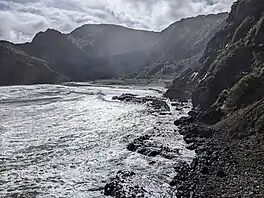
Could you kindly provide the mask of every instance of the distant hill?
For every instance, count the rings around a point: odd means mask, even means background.
[[[196,17],[184,19],[174,23],[160,33],[158,39],[148,52],[147,55],[147,61],[143,67],[142,67],[140,72],[136,72],[135,75],[142,78],[155,78],[174,77],[180,75],[184,71],[189,68],[196,68],[200,66],[199,60],[202,56],[207,44],[217,31],[219,31],[224,25],[228,15],[227,13],[221,13],[214,15],[204,15]]]
[[[164,78],[176,76],[180,74],[187,68],[198,67],[198,61],[208,42],[223,24],[227,17],[226,13],[216,15],[200,16],[182,20],[173,24],[161,32],[154,32],[139,30],[135,30],[115,25],[84,25],[80,27],[68,34],[64,34],[52,29],[37,34],[33,39],[31,43],[18,44],[14,44],[1,41],[1,49],[0,53],[1,59],[0,71],[2,76],[12,75],[12,79],[5,77],[1,79],[1,85],[13,84],[48,83],[46,82],[54,83],[61,80],[85,81],[90,80],[116,78],[124,76],[128,78]],[[18,60],[23,60],[23,68]],[[34,72],[28,70],[34,66]],[[22,73],[28,74],[23,76]]]
[[[31,56],[20,50],[14,44],[7,42],[0,42],[0,56],[1,54],[0,63],[0,85],[6,85],[27,84],[50,83],[58,83],[69,79],[59,74],[45,61],[36,57]]]

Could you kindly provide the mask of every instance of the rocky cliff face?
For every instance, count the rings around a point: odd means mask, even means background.
[[[263,120],[264,114],[263,110],[264,106],[263,102],[264,94],[264,2],[261,0],[240,0],[233,5],[232,10],[230,14],[225,28],[218,32],[208,45],[203,58],[203,67],[199,73],[195,82],[197,83],[193,90],[193,102],[195,106],[201,107],[204,111],[203,121],[210,124],[216,124],[220,129],[224,129],[226,137],[233,137],[241,139],[254,136],[262,138],[264,127]]]
[[[263,95],[261,87],[263,86],[261,82],[263,77],[264,43],[263,31],[264,17],[263,11],[264,7],[264,2],[260,0],[239,0],[232,6],[232,10],[223,28],[218,31],[208,43],[206,48],[200,61],[201,66],[197,70],[193,71],[194,78],[191,79],[187,78],[187,84],[193,85],[188,89],[192,89],[192,100],[195,107],[199,107],[203,109],[207,109],[212,106],[221,108],[224,111],[235,110],[251,103],[263,97]],[[177,80],[175,80],[171,89],[178,89]],[[182,80],[185,76],[180,76]]]
[[[192,93],[192,100],[197,111],[190,112],[190,118],[185,118],[181,121],[176,121],[175,124],[181,124],[180,133],[184,135],[184,139],[190,144],[190,148],[196,150],[197,157],[190,166],[187,165],[175,178],[172,184],[176,186],[180,197],[259,197],[264,197],[264,184],[263,180],[264,166],[263,162],[264,150],[263,142],[264,140],[264,103],[264,0],[239,0],[232,6],[232,10],[225,25],[209,42],[201,60],[202,65],[196,74],[194,70],[191,74],[195,74],[195,78],[187,78],[183,82]],[[172,87],[168,92],[172,92],[173,88],[177,90],[180,81],[176,79]]]
[[[179,21],[174,23],[167,28],[161,32],[158,40],[153,46],[147,54],[148,58],[146,64],[146,66],[142,68],[142,71],[137,73],[136,75],[143,78],[147,78],[151,77],[154,78],[173,77],[178,76],[184,71],[189,68],[198,68],[200,64],[199,60],[202,56],[208,42],[214,35],[218,31],[223,27],[227,18],[228,14],[226,13],[219,13],[221,14],[203,16],[205,15],[192,18],[183,19]]]
[[[228,97],[226,105],[230,107],[237,103],[240,105],[250,102],[242,98],[246,95],[249,95],[250,90],[254,93],[253,89],[258,89],[254,86],[259,86],[258,80],[262,75],[264,41],[263,32],[264,15],[263,14],[264,2],[260,0],[246,0],[236,2],[233,6],[225,27],[217,33],[209,43],[202,59],[203,68],[201,69],[197,78],[197,85],[194,90],[193,97],[193,102],[195,106],[199,106],[202,108],[206,108],[216,102],[220,94],[226,89],[228,93]]]
[[[196,67],[200,56],[206,45],[206,43],[221,26],[222,22],[226,19],[227,14],[219,14],[217,15],[200,16],[196,18],[185,19],[175,23],[162,32],[153,32],[129,29],[124,27],[113,25],[85,25],[68,34],[63,34],[55,30],[48,29],[47,31],[38,33],[31,43],[12,45],[14,49],[44,62],[53,70],[71,80],[80,81],[121,77],[127,75],[131,78],[155,78],[166,77],[180,74],[186,67]],[[5,64],[13,64],[2,66],[2,68],[10,67],[15,68],[20,66],[14,61],[5,61]]]

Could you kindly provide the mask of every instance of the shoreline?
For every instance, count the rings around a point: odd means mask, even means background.
[[[131,141],[127,143],[126,148],[129,151],[145,156],[149,161],[149,165],[153,166],[157,168],[163,168],[158,166],[159,160],[155,157],[168,161],[171,165],[165,169],[172,171],[167,173],[167,180],[164,184],[169,191],[163,191],[161,197],[176,197],[176,192],[175,187],[171,186],[169,182],[173,179],[174,173],[174,166],[182,162],[190,163],[194,157],[194,152],[190,151],[187,154],[186,144],[176,129],[174,123],[174,116],[178,114],[183,116],[187,115],[187,113],[191,108],[188,102],[182,103],[173,102],[169,105],[163,101],[166,98],[142,97],[142,98],[128,94],[121,94],[123,95],[113,97],[113,99],[125,102],[140,103],[144,103],[150,107],[150,111],[158,116],[164,117],[158,122],[153,124],[153,129],[147,131],[141,135],[136,137]],[[104,195],[112,197],[152,197],[152,191],[149,191],[148,186],[135,182],[139,176],[134,170],[122,169],[117,172],[113,177],[108,180],[104,188]],[[167,137],[167,136],[180,137],[184,146],[184,150],[174,144],[177,142],[165,142],[161,140]],[[165,129],[162,123],[163,121],[170,124],[170,128]],[[159,177],[165,177],[165,175],[159,175]],[[175,115],[172,111],[178,112]],[[181,109],[183,113],[180,113]]]
[[[248,141],[243,138],[230,138],[222,126],[216,125],[207,125],[203,123],[203,118],[204,112],[200,111],[190,110],[187,117],[182,117],[175,121],[174,123],[178,128],[180,134],[187,145],[186,148],[195,152],[195,156],[191,163],[181,161],[174,166],[175,173],[174,177],[169,184],[175,191],[177,198],[185,198],[190,197],[195,198],[224,197],[229,198],[233,197],[250,198],[261,198],[264,193],[264,179],[263,175],[264,169],[263,154],[264,146],[259,146],[264,138],[262,134],[251,137],[248,137]],[[106,184],[104,190],[104,194],[113,197],[121,197],[123,189],[130,188],[129,195],[140,195],[134,197],[144,197],[144,189],[140,186],[125,186],[132,181],[135,174],[133,171],[125,171],[120,170],[115,177]],[[148,157],[153,157],[158,155],[168,159],[173,159],[173,156],[168,154],[178,155],[178,151],[172,151],[165,148],[160,149],[149,147],[146,143],[151,137],[151,135],[145,135],[135,139],[127,145],[127,149],[133,152],[137,152]],[[181,104],[176,102],[174,108],[179,109]],[[167,131],[161,131],[161,134],[165,134]],[[253,138],[257,141],[252,143]],[[152,163],[155,164],[155,159]]]
[[[206,125],[201,122],[199,113],[192,112],[192,116],[174,121],[180,128],[180,134],[184,136],[184,140],[190,145],[189,148],[195,150],[196,156],[192,163],[189,165],[185,163],[175,169],[177,174],[171,183],[171,185],[177,187],[177,197],[224,197],[259,198],[263,197],[264,191],[264,181],[263,174],[264,168],[262,160],[264,147],[259,147],[261,138],[263,141],[263,135],[256,136],[250,138],[255,138],[258,142],[248,144],[251,139],[248,142],[243,139],[236,139],[230,138],[223,132],[223,128],[216,125]]]

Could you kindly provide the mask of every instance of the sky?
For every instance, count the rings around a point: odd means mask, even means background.
[[[57,29],[62,32],[67,33],[84,24],[105,23],[122,25],[131,28],[141,29],[155,31],[161,31],[172,23],[183,18],[206,14],[230,11],[231,6],[235,0],[0,0],[0,40],[6,40],[18,43],[31,41],[35,34],[40,31],[44,31],[49,28]]]

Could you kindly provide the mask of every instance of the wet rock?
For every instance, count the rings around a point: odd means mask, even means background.
[[[198,147],[197,143],[192,143],[186,147],[187,149],[192,150],[196,150]]]
[[[162,152],[161,151],[160,149],[151,149],[145,154],[148,156],[153,157],[158,155]]]
[[[204,123],[210,125],[217,124],[215,123],[219,122],[224,115],[224,113],[219,109],[209,108],[211,109],[209,109],[201,114],[199,119]]]
[[[104,195],[109,196],[113,196],[114,195],[117,188],[118,188],[117,185],[119,184],[112,182],[107,184],[106,183],[104,190]]]
[[[112,100],[113,99],[114,100],[127,101],[127,102],[130,101],[134,100],[137,95],[133,94],[125,93],[127,94],[123,94],[119,96],[113,96]]]
[[[150,165],[152,165],[156,164],[156,161],[153,161],[149,162]]]
[[[145,96],[147,97],[138,97],[137,95],[131,94],[123,94],[119,96],[115,96],[111,99],[116,100],[117,100],[125,102],[141,103],[145,103],[147,104],[156,110],[162,111],[166,111],[168,112],[170,111],[170,107],[168,106],[167,102],[155,97]]]
[[[127,145],[127,149],[130,151],[139,153],[146,156],[153,157],[157,156],[158,155],[163,157],[169,159],[177,158],[180,154],[179,149],[172,149],[166,146],[155,143],[156,142],[152,140],[150,135],[144,135],[137,138]]]
[[[173,102],[172,101],[171,106],[175,107],[173,106],[178,106],[179,104],[180,103]]]
[[[208,167],[204,167],[201,169],[201,173],[204,174],[209,174],[209,170]]]
[[[127,146],[127,149],[130,151],[136,151],[137,150],[137,146],[132,142],[133,143],[129,143]]]
[[[216,176],[217,174],[217,176],[222,178],[226,176],[226,173],[222,170],[218,170]]]
[[[178,111],[182,111],[183,108],[181,107],[176,107],[175,110]]]
[[[181,172],[188,171],[190,167],[188,163],[183,161],[181,161],[176,165],[175,164],[174,168],[176,172]]]
[[[114,96],[113,95],[112,100],[118,100],[118,96]]]
[[[178,126],[183,122],[179,119],[175,121],[174,120],[174,125]]]
[[[104,190],[104,195],[119,198],[133,197],[138,198],[145,197],[145,195],[144,195],[146,191],[144,189],[133,182],[133,178],[135,175],[135,173],[131,171],[118,171],[116,177],[112,179],[105,185]]]
[[[168,89],[164,95],[165,97],[176,100],[180,102],[188,102],[188,98],[189,100],[191,97],[191,89],[193,85],[192,84],[192,79],[196,70],[197,69],[191,68],[193,69],[189,68],[190,69],[187,69],[177,78],[173,81],[171,87]]]
[[[198,116],[198,112],[197,112],[193,110],[191,111],[190,112],[189,110],[188,115],[192,117],[197,117]]]
[[[188,124],[194,121],[194,118],[189,116],[187,117],[182,117],[177,120],[174,121],[174,124],[177,126]]]

